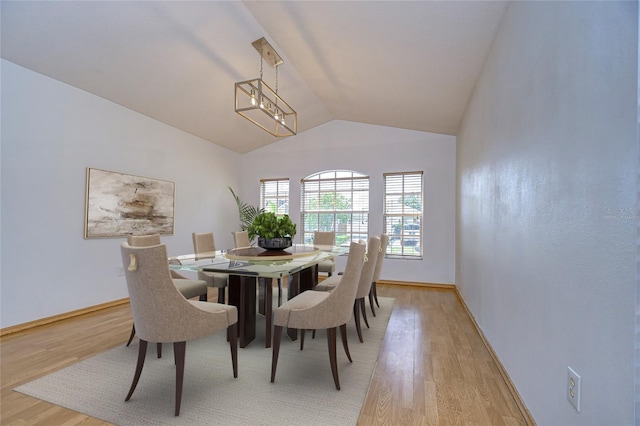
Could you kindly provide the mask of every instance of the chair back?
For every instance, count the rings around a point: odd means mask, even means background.
[[[339,326],[348,322],[351,316],[357,290],[365,259],[366,246],[362,243],[351,242],[351,244],[346,266],[343,275],[340,280],[340,284],[332,291],[323,305],[323,309],[327,314],[326,318],[329,322],[316,328],[327,328]]]
[[[166,245],[158,245],[146,247],[133,247],[123,241],[121,245],[121,254],[136,332],[141,339],[153,342],[169,342],[186,340],[185,335],[189,335],[189,325],[186,321],[184,310],[188,302],[173,283],[169,271]]]
[[[315,231],[314,236],[313,245],[328,245],[332,246],[335,245],[335,232],[331,231],[330,232],[320,231]]]
[[[313,242],[314,246],[335,246],[335,232],[315,231],[314,234],[314,238]],[[318,272],[326,273],[330,276],[334,273],[335,269],[335,258],[331,258],[323,261],[318,264]]]
[[[196,233],[192,233],[194,253],[197,254],[210,252],[214,252],[216,250],[215,245],[213,233]]]
[[[237,232],[232,232],[234,239],[235,248],[251,247],[250,246],[250,242],[248,234],[248,231],[235,231]]]
[[[133,247],[145,247],[157,245],[161,244],[160,234],[153,234],[151,235],[128,235],[127,240],[128,244]]]
[[[371,286],[373,280],[373,276],[376,268],[381,242],[380,237],[376,236],[372,236],[369,240],[367,255],[367,261],[364,263],[355,298],[358,299],[368,296]]]
[[[389,240],[389,236],[386,234],[380,234],[380,248],[378,253],[377,258],[375,269],[372,280],[372,282],[379,282],[382,266],[382,265],[386,255],[386,251],[388,244]]]
[[[153,234],[151,235],[138,235],[140,236],[128,235],[127,240],[128,244],[133,247],[147,247],[151,246],[160,245],[161,243],[160,234]],[[171,277],[175,279],[188,279],[176,271],[171,269]],[[179,260],[174,257],[172,262],[170,259],[169,263],[176,263],[180,264]]]

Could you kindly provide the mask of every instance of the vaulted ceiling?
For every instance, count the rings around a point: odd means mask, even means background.
[[[259,77],[260,56],[250,43],[264,36],[285,61],[279,69],[279,94],[298,112],[298,134],[335,119],[455,135],[508,3],[493,1],[90,1],[1,1],[1,56],[6,60],[89,92],[242,154],[279,140],[234,113],[234,82]],[[273,85],[275,71],[265,64],[264,81]]]

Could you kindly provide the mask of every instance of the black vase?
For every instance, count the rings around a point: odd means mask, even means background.
[[[272,238],[268,239],[260,237],[258,239],[258,246],[267,250],[284,250],[284,249],[292,246],[292,240],[290,237]]]

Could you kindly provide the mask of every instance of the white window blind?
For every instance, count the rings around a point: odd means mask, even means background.
[[[411,257],[418,258],[422,257],[423,223],[423,172],[408,172],[384,173],[384,199],[383,228],[385,233],[389,235],[389,243],[386,254],[392,256]]]
[[[265,211],[274,213],[278,216],[282,216],[289,213],[289,178],[279,178],[277,179],[261,179],[260,184],[261,182],[261,206]]]

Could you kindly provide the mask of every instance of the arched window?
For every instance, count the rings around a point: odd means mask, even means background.
[[[351,241],[368,240],[369,192],[369,176],[357,172],[346,170],[333,170],[316,173],[301,180],[301,211],[302,239],[305,244],[312,244],[314,231],[334,231],[336,235],[336,245],[349,245]]]

